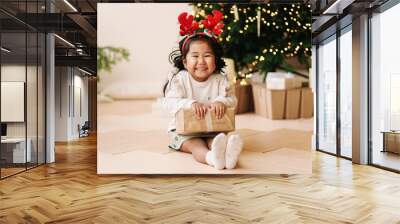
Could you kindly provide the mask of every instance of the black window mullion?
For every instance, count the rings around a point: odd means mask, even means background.
[[[24,109],[25,137],[25,170],[27,170],[27,157],[28,159],[27,151],[28,147],[27,136],[27,123],[28,125],[27,116],[27,84],[28,62],[28,27],[26,23],[25,24],[25,74],[24,97]],[[27,21],[27,0],[25,0],[25,21]]]
[[[316,61],[315,66],[316,64],[315,73],[315,83],[316,87],[315,91],[316,97],[315,96],[316,111],[314,116],[316,120],[316,149],[319,149],[319,90],[319,62],[319,44],[317,44],[315,48],[316,59],[315,59]]]
[[[367,44],[368,48],[367,59],[367,67],[368,65],[367,74],[367,83],[368,87],[367,94],[367,104],[368,109],[367,113],[368,125],[367,123],[368,135],[368,143],[367,148],[368,146],[367,164],[373,164],[373,160],[372,129],[372,82],[372,66],[371,62],[372,50],[372,28],[371,30],[372,24],[371,22],[372,18],[372,11],[368,11],[367,29]]]
[[[2,56],[1,58],[2,53],[0,51],[0,124],[2,124],[1,119],[1,109],[2,111],[1,104],[1,83],[2,75],[1,71],[2,65]],[[1,155],[2,147],[0,143],[0,179],[2,179],[2,162],[1,157],[2,159]],[[2,45],[2,34],[1,29],[2,31],[1,27],[2,29],[2,23],[0,23],[0,48]]]
[[[340,88],[341,76],[340,51],[340,42],[341,32],[338,26],[336,34],[336,152],[337,156],[341,157],[341,116],[340,111],[341,95]]]
[[[39,120],[39,83],[38,85],[39,79],[38,77],[39,75],[39,32],[36,32],[36,76],[36,166],[40,165],[39,164]],[[39,0],[37,0],[36,3],[36,13],[39,13]]]
[[[44,137],[43,135],[44,141],[44,165],[47,161],[47,150],[48,152],[47,145],[47,123],[48,125],[47,118],[47,90],[47,81],[48,75],[47,60],[47,46],[48,42],[47,37],[48,39],[48,34],[46,31],[44,34],[44,57],[43,55],[44,61],[44,69],[41,70],[44,71],[44,78],[42,72],[42,82],[44,82],[44,128]],[[46,2],[46,6],[45,10],[47,14],[47,4]]]

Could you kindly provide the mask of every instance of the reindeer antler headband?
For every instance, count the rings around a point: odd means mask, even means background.
[[[202,24],[204,30],[199,29],[199,23],[193,20],[195,18],[191,15],[186,12],[181,13],[178,17],[178,20],[180,24],[180,36],[187,36],[182,46],[183,50],[188,40],[195,36],[200,35],[205,35],[215,39],[216,41],[216,37],[220,35],[224,26],[225,25],[221,22],[223,18],[223,14],[218,10],[213,10],[212,13],[214,15],[207,15],[206,19],[201,21],[200,24]]]

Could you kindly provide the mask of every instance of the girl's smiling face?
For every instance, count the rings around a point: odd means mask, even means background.
[[[189,50],[186,56],[183,61],[185,67],[195,80],[201,82],[206,81],[214,72],[216,68],[215,61],[215,57],[214,53],[209,45],[206,41],[197,40],[190,43]]]

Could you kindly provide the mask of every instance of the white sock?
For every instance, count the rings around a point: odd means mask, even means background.
[[[205,158],[207,164],[211,166],[214,166],[214,163],[212,153],[211,151],[208,151]]]
[[[206,162],[211,165],[212,165],[217,169],[224,169],[225,163],[225,153],[227,142],[227,136],[223,133],[219,133],[213,140],[211,145],[211,149],[206,155]]]
[[[238,160],[239,154],[241,153],[243,145],[243,142],[239,135],[233,135],[229,137],[226,150],[225,157],[225,163],[226,161],[225,167],[228,169],[232,169],[235,167]]]

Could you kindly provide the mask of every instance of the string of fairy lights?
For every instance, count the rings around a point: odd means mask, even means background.
[[[279,54],[287,58],[296,56],[302,53],[307,57],[311,57],[310,43],[304,43],[295,38],[302,32],[311,32],[311,17],[307,20],[301,13],[305,6],[311,15],[311,5],[301,6],[298,4],[290,4],[280,7],[272,7],[271,4],[253,5],[255,6],[234,4],[229,7],[227,7],[222,4],[202,3],[196,3],[194,13],[196,20],[201,20],[214,9],[220,10],[223,14],[225,20],[230,19],[228,24],[224,21],[225,25],[224,30],[219,38],[222,44],[230,44],[233,40],[233,35],[247,35],[251,33],[257,33],[257,37],[263,38],[272,32],[283,33],[284,41],[284,45],[277,46],[272,43],[267,46],[260,46],[259,52],[248,65],[247,72],[252,72],[260,62],[265,61],[267,57],[273,57]],[[244,79],[246,76],[245,71],[241,75]]]

